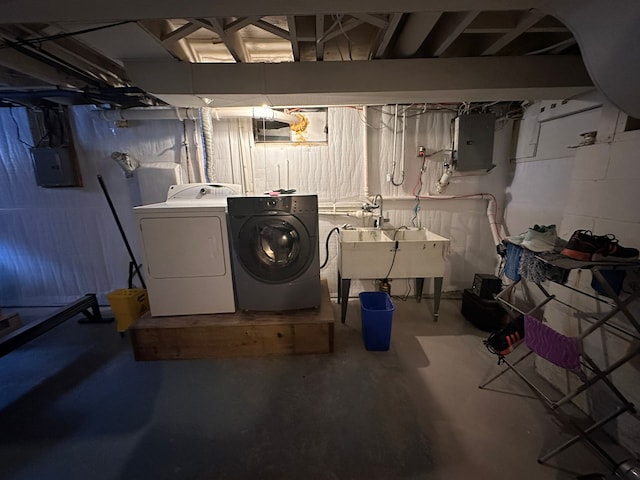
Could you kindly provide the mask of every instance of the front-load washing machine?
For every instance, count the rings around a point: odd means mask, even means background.
[[[186,184],[170,186],[166,202],[140,206],[133,209],[139,228],[144,274],[149,298],[151,315],[160,316],[235,312],[235,304],[226,211],[226,199],[228,195],[236,195],[241,192],[241,186],[233,184]]]
[[[236,294],[239,309],[257,311],[278,311],[319,307],[321,298],[318,233],[318,204],[316,195],[282,195],[255,197],[227,197]]]

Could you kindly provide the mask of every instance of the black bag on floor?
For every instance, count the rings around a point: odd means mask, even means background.
[[[465,289],[463,293],[461,313],[465,318],[477,328],[484,331],[491,332],[501,329],[507,321],[507,313],[501,306],[498,300],[484,299],[475,294],[472,289]]]

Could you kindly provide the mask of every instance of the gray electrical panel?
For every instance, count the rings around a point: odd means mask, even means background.
[[[495,116],[492,114],[470,114],[456,117],[454,120],[454,158],[457,171],[468,171],[483,170],[488,171],[494,167],[493,161],[493,150],[495,123]]]
[[[73,149],[67,145],[60,147],[54,147],[32,148],[31,151],[33,166],[37,184],[43,187],[73,187],[82,186]]]

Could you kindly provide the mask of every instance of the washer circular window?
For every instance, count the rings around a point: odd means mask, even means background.
[[[249,220],[242,228],[239,235],[239,258],[245,269],[253,276],[261,281],[280,283],[293,280],[303,273],[313,259],[311,253],[309,235],[305,227],[297,219],[287,216],[287,220],[276,217],[255,217]]]

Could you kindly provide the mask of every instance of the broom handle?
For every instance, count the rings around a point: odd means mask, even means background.
[[[143,287],[143,288],[147,288],[133,253],[122,226],[116,211],[110,197],[105,184],[100,174],[98,174],[97,178],[103,191],[119,230],[128,252],[131,260],[133,262],[135,269]]]

